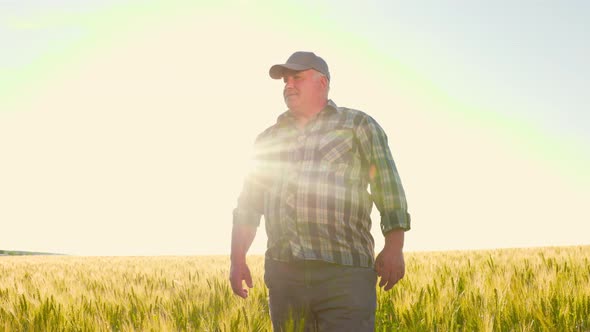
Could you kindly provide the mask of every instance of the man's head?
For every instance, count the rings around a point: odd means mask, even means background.
[[[285,85],[283,93],[285,102],[291,111],[307,113],[314,111],[318,111],[325,106],[328,96],[330,75],[326,62],[320,57],[311,52],[296,52],[288,58],[286,64],[278,64],[271,67],[269,71],[271,78],[276,79],[283,79]]]

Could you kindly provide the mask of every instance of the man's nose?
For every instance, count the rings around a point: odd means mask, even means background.
[[[285,88],[285,89],[289,88],[293,88],[294,79],[291,77],[288,76],[284,78]]]

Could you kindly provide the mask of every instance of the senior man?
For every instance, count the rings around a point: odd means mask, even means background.
[[[275,331],[282,331],[289,325],[308,331],[374,331],[377,277],[381,277],[379,286],[389,291],[405,274],[405,266],[403,254],[404,232],[410,229],[410,217],[403,188],[384,131],[375,120],[364,112],[338,106],[329,98],[330,74],[326,61],[311,52],[294,52],[285,63],[272,66],[269,71],[271,78],[284,80],[283,96],[288,109],[278,117],[277,122],[258,136],[255,143],[256,167],[247,177],[233,214],[230,280],[234,293],[244,298],[249,294],[243,283],[252,288],[252,278],[246,260],[246,255],[263,215],[268,239],[265,257],[265,282],[268,288],[271,320]],[[375,258],[370,216],[373,202],[381,214],[380,226],[385,238],[384,248]]]

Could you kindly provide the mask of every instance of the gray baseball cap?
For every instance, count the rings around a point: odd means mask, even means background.
[[[283,73],[285,69],[300,71],[311,69],[313,69],[323,74],[330,80],[330,75],[327,63],[320,57],[311,52],[298,51],[294,53],[290,56],[285,64],[277,64],[272,66],[269,71],[270,77],[274,79],[279,79],[283,77]]]

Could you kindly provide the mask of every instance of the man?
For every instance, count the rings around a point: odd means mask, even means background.
[[[243,288],[243,281],[250,288],[254,286],[246,260],[246,254],[254,238],[263,214],[268,238],[265,265],[265,282],[269,290],[269,307],[274,331],[282,331],[289,323],[308,331],[374,331],[377,275],[381,277],[379,286],[389,291],[405,274],[403,252],[404,232],[410,228],[410,221],[404,192],[384,132],[374,119],[362,112],[338,106],[328,98],[330,75],[326,62],[311,52],[295,52],[285,63],[272,66],[269,72],[273,79],[283,79],[285,85],[283,93],[288,110],[279,116],[276,123],[258,136],[255,145],[257,167],[247,178],[233,215],[230,281],[235,294],[244,298],[248,297],[248,290]],[[374,202],[381,214],[381,229],[385,237],[385,246],[375,260],[370,214]]]

